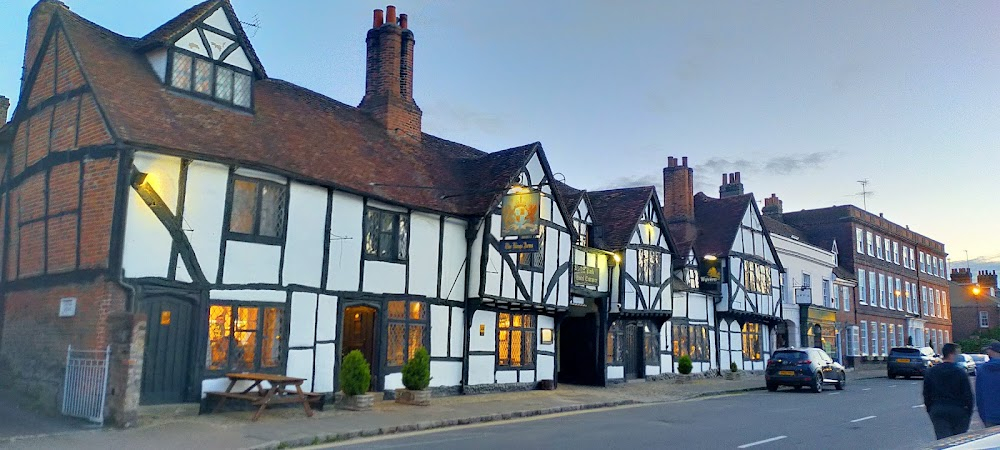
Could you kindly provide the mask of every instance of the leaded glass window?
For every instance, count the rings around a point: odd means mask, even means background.
[[[364,245],[366,258],[390,262],[405,262],[408,258],[408,214],[395,212],[370,207],[366,209],[365,224],[365,240]]]
[[[168,83],[174,88],[200,95],[243,108],[250,108],[252,101],[252,73],[191,53],[174,49],[171,53],[171,66]]]
[[[742,342],[743,358],[746,360],[762,360],[761,352],[762,350],[761,343],[761,329],[760,324],[754,323],[744,323],[742,329]]]
[[[287,186],[269,181],[239,176],[233,176],[232,183],[229,222],[229,239],[275,244],[279,244],[284,236],[287,199]]]
[[[544,228],[540,228],[539,242],[537,251],[528,253],[518,253],[518,268],[527,270],[540,271],[544,269],[544,251],[545,233]]]
[[[653,285],[659,285],[661,276],[661,254],[657,251],[646,249],[640,249],[638,252],[638,281],[640,284]]]
[[[231,102],[233,97],[233,71],[229,69],[221,67],[216,67],[216,82],[215,97],[218,99]]]
[[[212,304],[209,311],[208,336],[208,347],[206,359],[206,368],[210,371],[280,371],[283,359],[284,343],[283,333],[284,327],[284,310],[277,307],[264,307],[246,304],[227,303],[225,304]]]
[[[251,105],[251,77],[248,75],[240,73],[236,73],[234,76],[234,88],[233,103],[238,106],[249,108]]]
[[[211,62],[200,59],[195,59],[194,86],[194,90],[197,92],[208,95],[212,93],[212,72],[213,66]]]
[[[426,302],[411,300],[393,300],[388,302],[387,307],[388,324],[386,340],[387,344],[386,361],[388,367],[401,367],[411,358],[420,347],[426,347],[425,343],[429,336],[427,332],[429,324]]]
[[[499,313],[497,321],[498,339],[497,365],[501,367],[516,368],[530,368],[534,366],[535,334],[534,316],[525,314]]]
[[[186,90],[190,90],[191,88],[192,57],[184,54],[175,53],[174,55],[171,76],[171,85],[177,88]]]
[[[672,354],[677,358],[687,355],[694,361],[709,361],[711,356],[709,334],[709,329],[708,325],[691,325],[683,322],[681,323],[672,324]]]

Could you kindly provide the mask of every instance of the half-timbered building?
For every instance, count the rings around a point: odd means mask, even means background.
[[[670,157],[664,172],[666,199],[676,203],[666,208],[665,215],[671,218],[670,229],[678,244],[679,253],[687,255],[690,266],[697,264],[700,275],[699,288],[717,297],[714,307],[718,367],[728,368],[731,362],[743,370],[762,370],[777,341],[787,342],[787,337],[776,337],[782,318],[780,274],[783,270],[767,230],[762,224],[761,215],[752,194],[745,194],[738,173],[724,175],[719,198],[712,198],[700,192],[691,197],[693,172],[687,165],[686,157],[679,165],[676,158]]]
[[[29,21],[24,83],[12,121],[0,130],[3,168],[3,320],[0,353],[13,369],[57,391],[66,347],[102,348],[110,342],[111,316],[146,317],[141,374],[142,403],[200,401],[205,391],[222,389],[226,372],[268,372],[306,378],[305,389],[326,393],[337,391],[339,359],[350,350],[360,350],[372,366],[372,390],[389,392],[402,386],[401,368],[420,346],[430,350],[432,388],[448,392],[523,389],[557,377],[556,318],[565,316],[575,295],[608,291],[607,258],[585,256],[576,263],[602,272],[593,285],[573,286],[573,257],[580,228],[552,186],[552,173],[540,143],[489,153],[424,133],[412,83],[414,37],[405,14],[376,9],[367,38],[366,91],[357,108],[267,75],[228,0],[210,0],[199,4],[141,38],[125,37],[86,20],[56,1],[42,0],[33,8]],[[661,305],[655,288],[643,288],[643,294],[615,294],[631,304]],[[665,242],[658,230],[640,242]]]

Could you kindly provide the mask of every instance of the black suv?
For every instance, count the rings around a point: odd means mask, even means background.
[[[888,378],[893,379],[899,376],[903,376],[907,378],[911,376],[923,376],[924,372],[931,367],[941,361],[930,347],[907,347],[895,347],[891,349],[888,356],[887,365]]]
[[[821,392],[824,384],[833,384],[837,390],[842,390],[846,385],[846,373],[844,367],[835,361],[822,349],[814,348],[785,348],[776,350],[767,363],[765,374],[766,389],[773,392],[781,385],[793,386],[798,389],[804,386],[810,387],[813,392]]]

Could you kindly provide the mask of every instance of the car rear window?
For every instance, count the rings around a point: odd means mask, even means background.
[[[894,348],[890,350],[890,355],[896,355],[894,354],[905,355],[917,355],[920,353],[919,349],[913,348]]]
[[[807,355],[803,352],[797,351],[780,351],[773,354],[772,359],[781,362],[794,362],[801,361],[807,359]]]

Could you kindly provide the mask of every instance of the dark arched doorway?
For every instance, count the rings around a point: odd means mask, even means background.
[[[379,375],[378,371],[379,367],[376,330],[378,310],[370,306],[359,305],[345,307],[344,311],[343,336],[341,350],[341,359],[354,349],[360,351],[371,368],[371,385],[370,389],[375,390],[377,386],[377,382]]]

